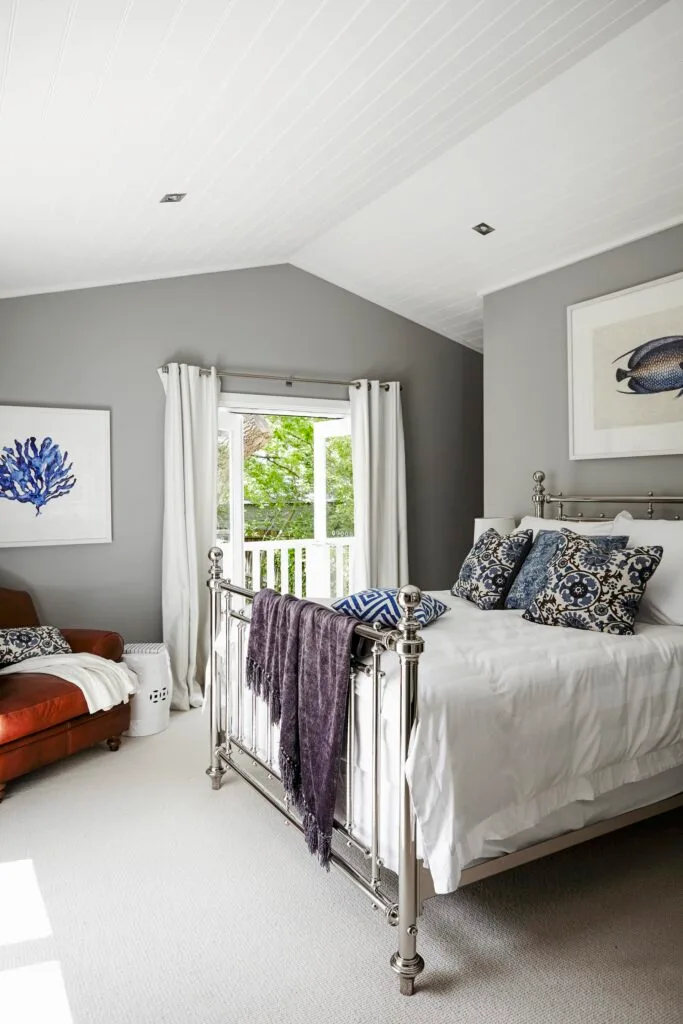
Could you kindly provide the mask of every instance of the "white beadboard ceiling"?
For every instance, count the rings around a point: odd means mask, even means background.
[[[290,261],[467,345],[481,345],[480,291],[683,218],[681,113],[683,0],[334,0],[4,0],[0,6],[0,297]],[[480,219],[494,224],[497,232],[484,239],[469,230]],[[182,204],[159,204],[162,194],[188,192]]]
[[[292,259],[296,264],[453,339],[480,350],[483,344],[481,295],[683,220],[683,0],[674,0],[601,48],[303,249]],[[483,220],[495,226],[495,232],[482,238],[470,226]]]

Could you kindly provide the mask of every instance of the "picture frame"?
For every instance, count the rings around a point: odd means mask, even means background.
[[[109,410],[0,405],[0,547],[13,547],[112,543],[111,508],[110,416]]]
[[[683,454],[683,393],[683,351],[683,272],[569,306],[567,311],[568,389],[569,419],[569,459],[573,460]]]

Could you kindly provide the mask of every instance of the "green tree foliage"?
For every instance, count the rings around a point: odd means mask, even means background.
[[[244,461],[245,540],[306,539],[313,535],[313,418],[300,416],[272,415],[265,417],[271,428],[271,436],[265,445]],[[327,440],[327,523],[329,536],[353,536],[353,495],[351,447],[350,437],[334,437]],[[218,458],[218,530],[229,529],[229,449],[227,439],[220,439]]]
[[[327,485],[328,499],[327,532],[330,537],[352,537],[354,533],[354,505],[351,440],[350,436],[329,438],[327,449]]]

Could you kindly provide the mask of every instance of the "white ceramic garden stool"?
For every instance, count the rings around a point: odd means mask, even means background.
[[[172,690],[172,682],[170,660],[167,646],[163,643],[131,643],[124,646],[123,662],[138,676],[139,688],[131,702],[131,723],[125,735],[133,737],[148,736],[165,730],[169,726]]]

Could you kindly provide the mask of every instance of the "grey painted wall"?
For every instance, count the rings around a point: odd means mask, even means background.
[[[683,270],[683,226],[678,226],[484,297],[484,395],[485,507],[487,515],[524,514],[531,511],[532,474],[535,469],[546,470],[548,488],[577,493],[671,492],[683,489],[683,456],[626,458],[569,462],[568,451],[566,306]]]
[[[412,581],[431,589],[450,585],[468,545],[473,517],[481,512],[482,486],[481,356],[360,298],[288,265],[14,299],[0,300],[0,403],[109,408],[112,414],[113,544],[0,550],[0,586],[25,586],[35,594],[44,620],[59,625],[105,626],[119,630],[130,640],[161,638],[160,588],[162,499],[163,391],[155,369],[166,360],[177,360],[228,368],[348,379],[363,376],[402,380],[406,438],[411,572]],[[342,398],[344,391],[299,387],[296,394]],[[231,390],[249,390],[245,383],[234,381]],[[268,393],[284,393],[284,387],[273,386]]]

